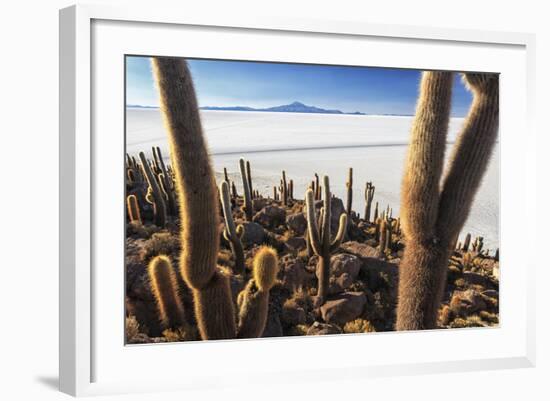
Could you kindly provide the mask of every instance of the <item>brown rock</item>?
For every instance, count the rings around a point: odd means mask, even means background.
[[[360,292],[348,292],[325,302],[320,309],[323,320],[328,323],[342,326],[349,321],[353,320],[360,316],[362,313],[367,301],[364,293]]]
[[[347,289],[356,279],[359,273],[362,264],[359,258],[350,254],[343,253],[336,255],[331,258],[330,276],[329,283],[329,295],[340,293]]]
[[[297,214],[292,214],[286,217],[286,223],[288,227],[288,228],[298,235],[304,235],[305,232],[307,228],[307,221],[303,213],[295,213]]]
[[[275,206],[270,205],[265,207],[253,216],[253,221],[267,228],[274,228],[280,225],[285,223],[286,219],[286,213],[285,209]]]

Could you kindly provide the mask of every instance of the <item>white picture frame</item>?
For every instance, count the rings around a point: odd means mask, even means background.
[[[325,380],[351,377],[358,380],[378,376],[535,366],[533,253],[511,248],[513,230],[534,230],[536,211],[528,201],[535,198],[535,134],[531,126],[534,103],[534,36],[529,34],[366,24],[351,22],[264,18],[220,19],[205,15],[186,15],[185,10],[151,9],[80,5],[60,10],[60,390],[74,396],[133,392],[200,389],[240,385],[235,378],[244,375],[268,387],[284,381]],[[150,54],[242,59],[250,58],[253,50],[255,60],[292,61],[338,64],[365,65],[365,51],[372,55],[370,66],[490,71],[501,73],[501,326],[493,329],[445,330],[355,335],[206,342],[135,347],[126,347],[120,334],[123,330],[123,291],[122,202],[117,202],[124,175],[113,174],[124,155],[119,146],[123,143],[123,120],[119,120],[124,106],[121,63],[123,54]],[[285,366],[284,354],[301,355],[302,366]],[[337,358],[332,350],[347,350],[343,355],[354,355],[353,361]],[[232,47],[216,44],[221,34],[231,39]],[[161,363],[166,367],[163,375],[155,374],[152,369]],[[257,359],[253,367],[245,362],[252,357]],[[141,374],[131,367],[142,363]],[[106,222],[111,222],[115,228],[106,231]],[[181,360],[193,360],[193,365],[182,364]],[[106,130],[121,134],[100,135]],[[294,44],[277,45],[291,39]],[[322,348],[328,356],[317,356]],[[107,194],[115,200],[104,201]],[[382,353],[391,346],[392,353]],[[263,45],[257,46],[259,36]]]

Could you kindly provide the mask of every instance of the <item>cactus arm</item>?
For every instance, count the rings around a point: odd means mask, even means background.
[[[313,191],[309,188],[306,193],[306,211],[308,234],[309,240],[313,250],[318,256],[322,254],[321,242],[319,234],[319,230],[316,219],[315,207],[313,197]]]
[[[476,193],[490,160],[495,144],[498,130],[499,108],[499,87],[498,74],[464,74],[464,80],[473,94],[473,101],[461,132],[454,148],[450,166],[444,182],[439,205],[438,227],[438,235],[448,243],[458,235],[467,218]]]
[[[222,181],[220,185],[220,195],[224,217],[226,227],[223,232],[224,238],[230,242],[232,252],[235,258],[235,274],[242,274],[244,271],[244,253],[241,241],[241,237],[243,233],[243,227],[239,225],[240,231],[240,235],[235,225],[232,214],[229,190],[229,186],[226,181]]]
[[[438,210],[439,183],[443,166],[447,129],[449,120],[451,99],[451,92],[453,81],[453,72],[424,72],[421,79],[420,94],[412,127],[401,191],[401,211],[403,228],[406,238],[421,242],[433,241]]]
[[[337,250],[340,246],[346,234],[348,216],[344,213],[343,212],[340,216],[339,223],[339,227],[336,235],[330,246],[330,251],[331,253]]]

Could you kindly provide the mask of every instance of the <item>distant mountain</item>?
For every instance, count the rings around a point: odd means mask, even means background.
[[[302,113],[333,114],[345,114],[364,115],[364,113],[359,112],[349,113],[345,113],[339,110],[332,110],[324,109],[313,106],[309,106],[297,101],[290,104],[266,108],[256,108],[240,106],[216,107],[208,106],[200,108],[203,110],[218,110],[241,111],[256,111],[279,112]]]

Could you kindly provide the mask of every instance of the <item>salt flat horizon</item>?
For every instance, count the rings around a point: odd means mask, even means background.
[[[225,111],[201,110],[201,120],[218,181],[222,179],[223,167],[227,168],[231,179],[235,181],[238,190],[242,192],[238,161],[242,157],[251,161],[254,188],[259,190],[263,195],[272,196],[273,186],[278,185],[282,170],[286,171],[287,177],[295,182],[295,198],[302,198],[315,173],[330,176],[332,193],[345,201],[347,171],[350,166],[354,169],[353,209],[362,216],[365,202],[363,194],[365,183],[371,180],[376,187],[375,200],[379,202],[381,210],[388,205],[393,208],[394,216],[399,216],[400,187],[412,116],[391,116],[324,114],[248,111]],[[499,247],[499,148],[498,143],[461,235],[461,240],[468,231],[474,236],[484,236],[485,247],[494,250]],[[130,155],[142,151],[149,155],[152,146],[159,146],[165,159],[169,162],[168,144],[159,109],[147,108],[126,108],[126,150]],[[453,142],[462,125],[463,118],[450,118],[448,144]],[[448,158],[452,146],[448,145],[446,154]]]

